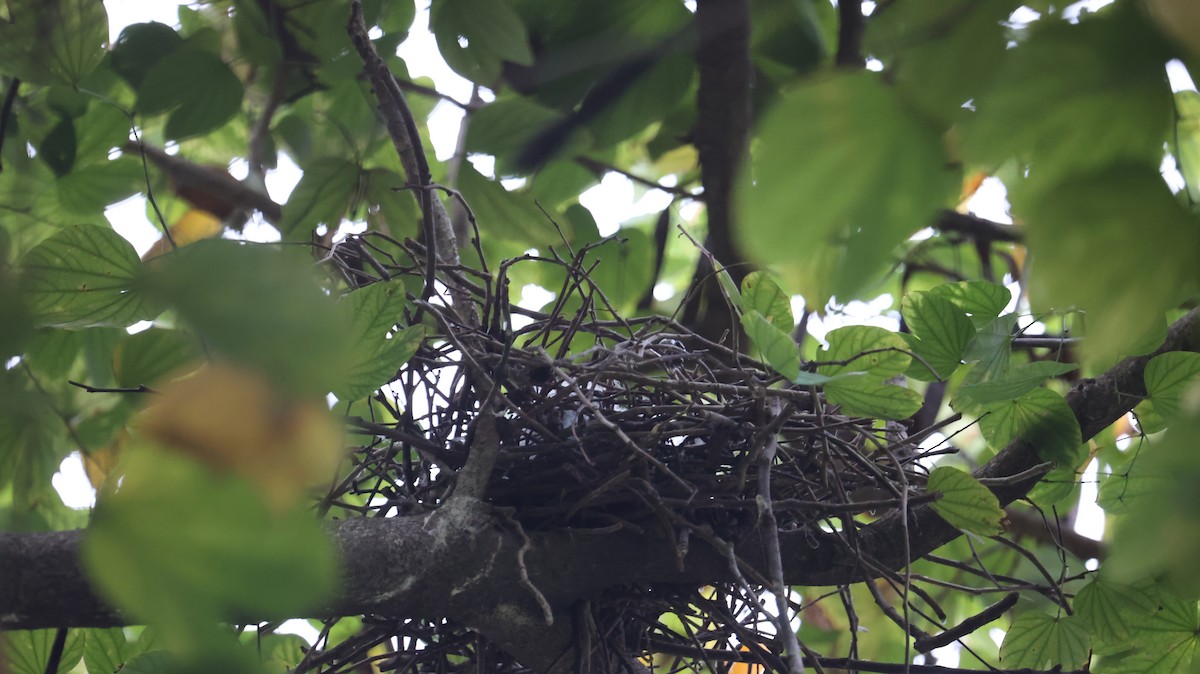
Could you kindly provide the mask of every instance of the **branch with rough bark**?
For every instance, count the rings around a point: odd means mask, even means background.
[[[696,60],[699,76],[696,120],[692,135],[699,158],[708,232],[704,246],[738,283],[749,271],[734,241],[735,222],[734,191],[737,174],[747,155],[752,122],[751,84],[753,80],[750,43],[750,8],[748,0],[701,0],[697,4],[695,19],[697,34]],[[683,306],[683,321],[711,340],[716,341],[736,327],[725,304],[708,256],[702,256],[691,284],[691,293]]]
[[[672,534],[655,530],[600,533],[578,529],[528,534],[528,541],[494,512],[465,503],[425,516],[359,519],[330,524],[330,532],[342,558],[341,594],[327,606],[313,611],[312,616],[367,614],[390,616],[441,617],[476,628],[527,665],[541,671],[566,671],[573,661],[571,606],[610,587],[634,583],[707,584],[731,580],[728,560],[721,552],[698,540],[680,559]],[[83,531],[0,535],[0,629],[123,625],[136,621],[108,606],[93,590],[78,560]],[[854,551],[835,535],[803,530],[779,534],[783,578],[790,585],[833,585],[862,581],[878,575],[869,568],[896,569],[904,566],[904,531],[911,532],[910,549],[914,560],[961,535],[926,504],[911,509],[907,529],[895,512],[860,530]],[[1197,309],[1174,324],[1158,353],[1125,359],[1102,376],[1080,382],[1066,397],[1087,440],[1121,417],[1146,395],[1143,378],[1146,365],[1155,354],[1170,351],[1200,351],[1200,313]],[[1005,448],[975,474],[981,478],[999,478],[1027,473],[1042,462],[1032,447],[1018,440]],[[752,530],[736,543],[737,554],[751,567],[768,568],[768,531]],[[1037,479],[992,487],[1004,505],[1024,496]],[[230,616],[230,620],[251,621],[266,616]],[[553,625],[545,625],[546,605],[552,610]]]

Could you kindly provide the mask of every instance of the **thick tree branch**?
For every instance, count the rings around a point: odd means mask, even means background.
[[[679,570],[673,536],[659,531],[598,533],[570,530],[531,534],[522,557],[523,540],[513,527],[466,500],[427,517],[357,519],[331,524],[331,534],[343,560],[341,594],[327,607],[311,612],[315,616],[362,614],[444,617],[478,628],[533,668],[553,672],[571,666],[572,658],[562,659],[572,644],[570,608],[581,599],[617,585],[637,582],[699,584],[730,581],[728,559],[702,542],[693,543]],[[92,589],[78,560],[82,531],[0,535],[0,629],[125,625],[137,620],[113,610]],[[779,534],[784,577],[789,584],[824,585],[858,582],[874,574],[834,535],[800,531]],[[1087,439],[1111,424],[1145,396],[1143,372],[1152,355],[1126,359],[1102,376],[1080,382],[1066,397]],[[874,568],[900,568],[904,565],[903,523],[892,513],[858,533],[859,553],[872,559]],[[925,504],[912,509],[909,524],[912,558],[923,556],[960,535]],[[1020,474],[1042,463],[1032,447],[1015,441],[976,473],[980,477],[1000,478]],[[1200,351],[1200,309],[1174,323],[1160,351]],[[766,534],[754,530],[736,545],[739,556],[755,568],[767,568]],[[993,487],[1004,505],[1024,495],[1034,481]],[[554,611],[555,623],[547,628],[538,600],[522,581],[522,560],[527,578]],[[247,622],[261,616],[230,616]]]
[[[973,215],[950,210],[944,210],[939,213],[933,226],[943,232],[952,232],[962,234],[977,241],[986,243],[999,242],[1018,243],[1023,241],[1023,233],[1019,227],[996,222]]]
[[[863,39],[865,31],[865,19],[863,15],[861,0],[839,0],[837,4],[839,16],[838,45],[835,61],[837,65],[850,68],[861,68],[864,64],[864,57],[862,51]]]
[[[734,241],[734,190],[736,178],[747,154],[752,122],[751,86],[753,81],[753,68],[750,56],[750,10],[748,0],[698,0],[695,19],[698,37],[696,59],[699,75],[696,122],[693,131],[693,141],[699,156],[708,230],[704,245],[738,283],[748,271]],[[684,303],[683,322],[714,342],[734,327],[711,266],[703,255],[691,285],[692,293]]]
[[[4,144],[8,131],[8,127],[11,114],[21,82],[18,78],[13,78],[9,81],[2,104],[0,104],[0,152],[2,152]],[[2,156],[0,156],[0,172],[3,172],[3,165]]]

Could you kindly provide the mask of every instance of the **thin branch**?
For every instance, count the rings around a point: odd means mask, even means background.
[[[572,161],[602,176],[606,172],[618,173],[634,182],[650,188],[659,190],[685,198],[698,201],[703,201],[704,197],[703,193],[696,193],[678,186],[668,186],[617,167],[607,163],[584,156],[577,156]]]
[[[1084,342],[1084,338],[1076,337],[1032,336],[1027,336],[1023,337],[1013,337],[1012,344],[1012,348],[1035,348],[1058,349],[1071,345],[1080,344]]]
[[[1104,560],[1108,553],[1108,547],[1105,542],[1096,540],[1080,534],[1071,528],[1057,527],[1052,530],[1044,519],[1026,508],[1010,507],[1005,509],[1008,522],[1008,533],[1020,536],[1027,536],[1042,544],[1059,546],[1081,560],[1095,559]]]
[[[839,18],[838,41],[838,47],[835,59],[836,65],[851,68],[862,68],[865,62],[863,54],[863,38],[865,30],[865,18],[863,14],[861,0],[837,0]]]
[[[482,98],[477,101],[472,97],[472,102],[464,103],[447,94],[441,92],[434,88],[430,87],[405,79],[397,77],[396,81],[402,89],[448,102],[468,112],[478,109],[482,103]]]
[[[248,161],[250,172],[260,183],[265,184],[265,165],[267,161],[268,146],[267,142],[270,136],[270,126],[275,114],[286,95],[288,81],[291,69],[286,62],[282,61],[276,65],[271,87],[265,104],[249,133],[248,147],[249,151]]]
[[[12,78],[9,83],[2,106],[0,109],[0,172],[3,172],[3,165],[2,152],[7,133],[12,111],[18,92],[19,87],[21,83],[19,78]]]
[[[55,635],[44,671],[45,674],[57,674],[61,662],[66,640],[68,629],[64,628],[60,628],[55,631]]]
[[[439,261],[449,264],[458,264],[457,246],[449,217],[440,201],[426,189],[431,183],[431,176],[415,120],[397,81],[371,41],[363,18],[361,2],[356,0],[351,4],[351,14],[347,30],[364,65],[367,76],[379,101],[379,109],[410,185],[421,188],[416,191],[422,208],[426,225],[427,245],[435,254],[429,256],[431,265]]]
[[[1016,605],[1020,595],[1015,592],[1009,592],[1005,597],[984,609],[976,615],[966,619],[954,627],[946,630],[936,635],[929,635],[918,639],[913,643],[916,651],[923,654],[951,643],[972,633],[991,622],[997,619],[1004,613]]]
[[[786,656],[789,670],[792,674],[802,674],[805,670],[801,655],[800,645],[795,631],[790,624],[790,612],[787,599],[788,588],[785,582],[778,535],[778,527],[772,503],[771,488],[771,469],[778,451],[778,428],[773,428],[786,418],[776,398],[768,405],[773,418],[767,425],[765,441],[757,456],[758,480],[758,494],[756,498],[760,516],[767,532],[767,573],[776,602],[776,635]]]
[[[156,393],[158,392],[145,385],[140,385],[136,387],[95,387],[68,379],[68,384],[82,389],[89,393]]]

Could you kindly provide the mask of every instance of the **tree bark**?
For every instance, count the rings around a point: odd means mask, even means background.
[[[697,96],[697,117],[693,131],[693,143],[697,149],[704,192],[708,232],[704,246],[730,273],[735,281],[740,281],[748,271],[734,241],[734,188],[739,169],[747,154],[752,123],[751,91],[754,73],[750,55],[750,10],[748,0],[698,0],[695,18],[698,36],[696,53],[699,81]],[[684,311],[683,321],[709,340],[718,341],[727,332],[737,329],[711,266],[702,255]]]

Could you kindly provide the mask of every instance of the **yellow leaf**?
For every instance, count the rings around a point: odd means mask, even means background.
[[[109,445],[100,449],[89,452],[83,456],[83,464],[86,476],[94,489],[98,491],[102,491],[118,463],[122,449],[128,438],[126,431],[121,430]]]
[[[660,156],[653,166],[656,173],[683,175],[695,169],[699,157],[694,146],[690,145],[683,145]]]
[[[990,176],[982,171],[974,171],[964,175],[961,193],[960,192],[959,203],[957,210],[961,212],[966,212],[966,202],[970,200],[978,190],[986,178]]]
[[[189,376],[172,381],[159,388],[160,394],[142,414],[137,426],[146,435],[165,447],[187,454],[219,473],[231,473],[253,482],[269,505],[284,509],[294,504],[310,486],[331,476],[342,453],[341,433],[323,400],[299,400],[281,395],[259,373],[215,362]]]
[[[170,227],[171,237],[176,248],[185,246],[198,241],[219,235],[223,229],[223,224],[220,218],[208,211],[196,208],[191,208],[186,212]],[[143,261],[152,259],[173,250],[171,243],[166,237],[160,237],[142,257]]]
[[[758,664],[743,662],[735,662],[729,667],[728,674],[761,674],[765,671],[762,665]],[[749,652],[749,649],[744,645],[739,648],[744,652]]]

